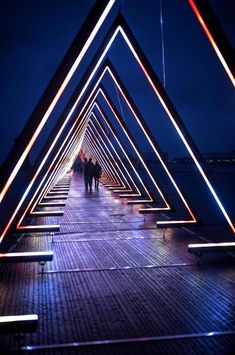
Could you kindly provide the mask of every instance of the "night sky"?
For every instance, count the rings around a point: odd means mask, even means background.
[[[94,2],[90,0],[51,0],[13,1],[1,2],[0,9],[1,76],[0,109],[1,125],[0,164],[4,161],[14,142],[14,138],[18,136],[74,38]],[[165,52],[166,90],[190,133],[202,153],[215,152],[229,152],[235,149],[234,89],[215,53],[204,34],[189,5],[186,0],[162,0],[163,28]],[[121,39],[118,39],[111,48],[109,57],[137,105],[139,110],[154,133],[163,151],[168,152],[170,156],[183,155],[184,151],[173,129],[163,116],[156,100]],[[121,11],[159,78],[163,82],[161,29],[160,22],[160,0],[125,0],[119,2]],[[211,4],[231,44],[234,44],[235,35],[234,26],[234,2],[229,0],[212,0]],[[87,57],[87,64],[95,52],[95,44]],[[103,83],[112,91],[108,77]],[[128,119],[128,112],[124,106],[123,111]],[[85,64],[80,68],[81,76],[85,68]],[[106,29],[111,21],[107,20]]]

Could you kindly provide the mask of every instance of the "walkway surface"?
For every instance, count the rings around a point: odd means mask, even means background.
[[[45,233],[20,236],[14,251],[29,251],[54,250],[54,260],[47,264],[45,275],[40,275],[38,263],[28,263],[0,265],[0,315],[37,313],[39,318],[38,330],[34,333],[26,335],[23,344],[44,347],[38,350],[27,348],[25,353],[44,354],[110,354],[114,355],[137,354],[232,354],[235,343],[235,282],[234,257],[226,255],[202,257],[200,264],[195,256],[188,253],[186,245],[190,242],[201,242],[198,236],[185,230],[177,230],[167,229],[165,234],[156,228],[155,219],[148,215],[145,222],[136,207],[130,207],[104,187],[90,194],[85,193],[81,175],[73,175],[64,215],[56,219],[60,225],[60,231],[53,235]],[[0,348],[4,353],[12,353],[15,346],[13,336],[0,336]],[[73,342],[79,342],[80,347],[69,347]],[[53,344],[59,344],[58,349],[48,349]],[[55,222],[55,218],[47,217],[50,224]],[[218,335],[212,332],[223,332]],[[110,340],[109,344],[103,341]]]

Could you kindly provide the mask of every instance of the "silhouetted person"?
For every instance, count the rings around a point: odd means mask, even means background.
[[[95,185],[95,189],[98,189],[99,187],[99,180],[101,176],[102,172],[102,169],[97,160],[94,166],[94,173]]]
[[[85,174],[86,175],[88,180],[88,184],[90,192],[92,191],[92,181],[94,174],[94,165],[92,161],[92,158],[89,158],[89,160],[87,164],[86,163]]]
[[[83,174],[84,178],[85,191],[88,191],[88,177],[86,172],[86,168],[88,163],[87,158],[84,158],[82,169]]]

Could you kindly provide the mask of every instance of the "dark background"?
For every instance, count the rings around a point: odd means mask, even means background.
[[[0,105],[1,129],[0,152],[0,165],[4,161],[16,138],[19,134],[79,29],[94,2],[90,0],[72,0],[66,1],[58,0],[13,1],[1,2],[0,8],[1,80]],[[162,0],[162,7],[165,54],[166,90],[202,154],[213,152],[230,152],[235,149],[234,134],[235,130],[234,109],[234,89],[215,53],[204,34],[195,16],[186,0]],[[185,149],[177,137],[173,128],[163,115],[159,104],[146,83],[135,62],[126,47],[122,39],[118,38],[110,50],[109,56],[111,60],[139,108],[140,111],[155,134],[162,149],[171,157],[186,155]],[[126,0],[119,2],[120,9],[161,81],[163,77],[162,64],[162,47],[160,17],[160,0]],[[231,44],[234,44],[234,2],[229,0],[214,0],[210,2]],[[96,46],[94,43],[83,65],[78,68],[81,76],[95,51]],[[104,82],[111,93],[113,89],[108,77]],[[127,110],[123,102],[124,119],[129,119]],[[110,23],[107,19],[106,27],[100,32],[104,35]],[[51,122],[51,127],[56,121],[56,117]],[[120,104],[116,96],[117,106]]]

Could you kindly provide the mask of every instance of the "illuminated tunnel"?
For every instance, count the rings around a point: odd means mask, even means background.
[[[118,69],[111,63],[109,52],[116,40],[121,39],[135,61],[161,108],[190,156],[198,171],[203,183],[212,196],[214,208],[223,216],[233,232],[235,231],[234,224],[219,197],[208,173],[206,163],[167,92],[159,79],[124,18],[119,11],[115,1],[100,1],[95,4],[35,109],[5,162],[3,166],[1,180],[1,241],[9,233],[16,229],[22,231],[26,226],[24,220],[37,204],[44,205],[51,197],[47,195],[60,179],[69,171],[84,145],[90,150],[90,154],[103,159],[102,163],[107,178],[116,191],[121,188],[120,197],[130,197],[129,203],[154,204],[144,209],[142,205],[139,211],[144,213],[173,212],[182,211],[182,216],[176,214],[175,219],[171,213],[169,221],[158,222],[158,225],[192,224],[203,223],[203,216],[195,207],[190,195],[184,191],[184,186],[179,187],[176,176],[172,171],[151,127],[138,111],[137,105],[118,73]],[[149,146],[161,168],[161,173],[158,177],[144,157],[136,137],[119,111],[118,104],[114,103],[105,86],[105,82],[107,75],[115,87],[119,98],[132,117],[144,140]],[[96,39],[96,34],[111,13],[114,19],[86,70],[82,73],[80,63]],[[56,105],[76,71],[81,71],[80,78],[73,83],[72,92],[49,134],[48,122]],[[228,40],[222,45],[213,38],[213,47],[220,58],[225,53],[222,63],[226,62],[229,45]],[[34,162],[33,166],[27,166],[27,160],[32,148],[37,143],[40,152]],[[197,2],[189,1],[197,17],[201,17],[200,12],[207,14],[209,10],[197,9]],[[169,185],[177,197],[172,201],[168,195]],[[212,35],[208,34],[211,23],[208,19],[208,29],[204,23],[204,29],[211,42]],[[216,22],[215,38],[220,38],[219,26]],[[225,70],[230,73],[231,64],[227,63]],[[133,165],[131,155],[137,156],[137,161]],[[136,170],[139,163],[143,168],[140,173]],[[46,226],[52,230],[59,226]]]
[[[167,1],[105,0],[56,2],[56,10],[53,2],[34,2],[30,5],[15,1],[2,4],[4,9],[18,9],[16,21],[22,22],[21,14],[32,5],[33,12],[42,7],[42,15],[61,15],[67,25],[75,18],[76,36],[1,167],[0,174],[0,348],[4,354],[36,352],[76,354],[80,351],[88,355],[121,354],[229,354],[234,352],[234,289],[235,177],[234,122],[231,106],[234,83],[234,56],[229,23],[224,20],[226,6],[204,0]],[[100,164],[98,185],[88,185],[86,173],[86,158]],[[47,24],[56,31],[57,41],[61,40],[53,18]],[[47,34],[48,28],[40,17],[40,31]],[[10,48],[10,42],[3,42],[3,49]],[[15,15],[11,13],[11,27]],[[54,47],[50,44],[50,55]],[[11,30],[6,39],[12,36]]]

